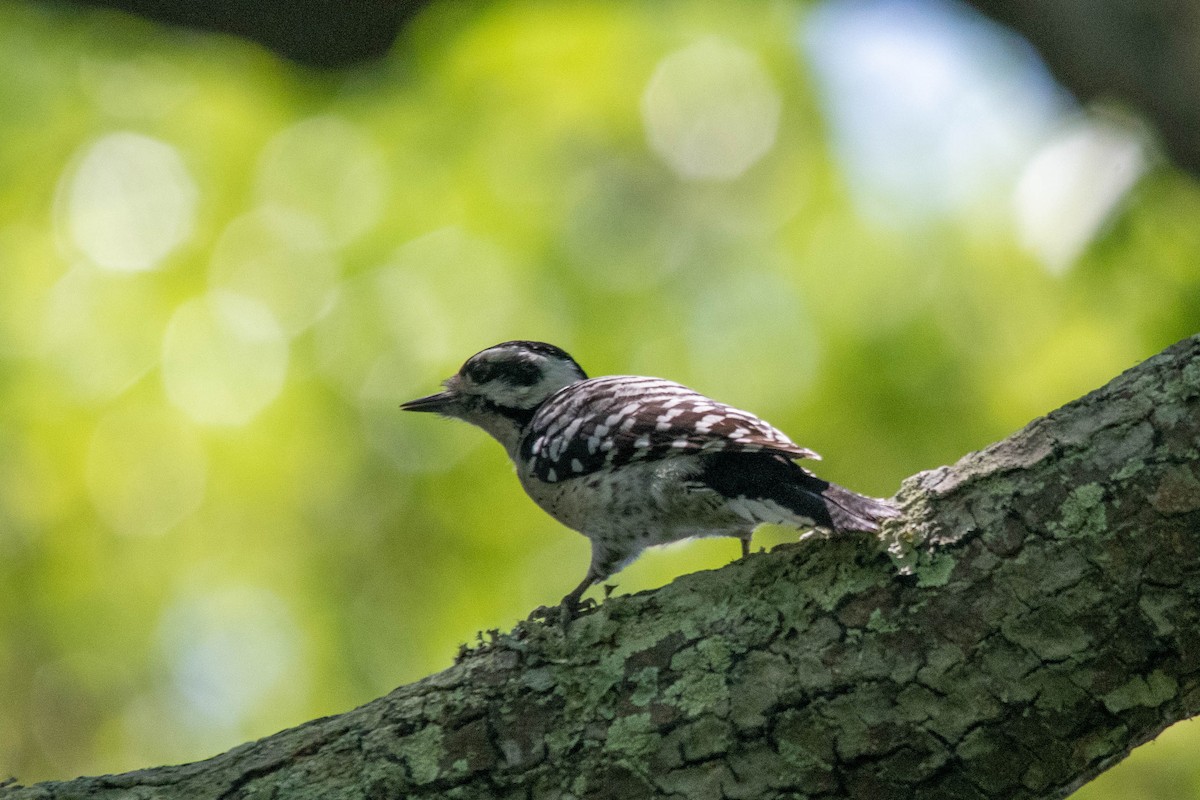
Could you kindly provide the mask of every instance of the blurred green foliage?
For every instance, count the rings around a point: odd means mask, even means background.
[[[484,6],[437,5],[420,17],[387,62],[347,74],[306,73],[241,42],[171,31],[118,15],[31,4],[0,5],[0,725],[0,773],[28,781],[196,759],[318,715],[339,712],[449,664],[459,644],[560,598],[585,571],[587,542],[548,519],[520,492],[501,449],[467,426],[398,414],[397,403],[430,391],[471,353],[506,338],[540,338],[566,347],[591,372],[664,375],[761,414],[825,456],[821,474],[868,493],[890,494],[908,474],[955,460],[1094,387],[1195,329],[1200,318],[1200,191],[1148,154],[1108,198],[1085,172],[1023,190],[1042,202],[1024,207],[1011,170],[979,178],[959,200],[926,209],[920,183],[872,209],[870,184],[830,116],[830,98],[847,99],[813,45],[806,4],[498,2]],[[1183,729],[1080,796],[1195,797],[1194,762],[1162,764],[1162,752],[1185,754],[1200,734]],[[650,553],[616,579],[622,592],[639,590],[733,558],[736,543],[705,540]],[[1051,165],[1099,117],[1064,103],[1012,163]],[[1059,196],[1066,209],[1093,208],[1075,248],[1038,228]],[[794,534],[764,530],[764,546]],[[982,71],[1006,78],[1003,62]]]

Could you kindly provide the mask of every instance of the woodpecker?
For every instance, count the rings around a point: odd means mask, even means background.
[[[816,477],[794,461],[821,457],[754,415],[718,402],[675,382],[651,377],[609,376],[590,379],[567,351],[538,341],[507,341],[472,355],[456,374],[443,382],[444,391],[402,404],[403,410],[435,413],[477,425],[501,443],[514,463],[520,483],[533,501],[561,523],[583,534],[591,541],[591,561],[584,579],[561,602],[574,615],[586,590],[629,564],[647,547],[693,537],[723,536],[740,539],[742,555],[747,556],[753,530],[763,522],[800,529],[820,528],[834,532],[877,532],[882,521],[899,513],[889,501],[867,497]]]

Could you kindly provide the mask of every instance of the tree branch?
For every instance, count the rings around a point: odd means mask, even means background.
[[[77,4],[127,12],[167,26],[228,34],[255,42],[280,55],[306,67],[323,68],[355,67],[384,57],[403,28],[431,0],[260,0],[254,3],[235,0],[205,0],[201,2],[180,2],[176,0],[76,0]]]
[[[1085,102],[1096,98],[1120,101],[1146,117],[1156,127],[1164,147],[1178,166],[1200,175],[1200,138],[1194,134],[1200,127],[1200,82],[1190,78],[1200,73],[1200,3],[1195,0],[1106,0],[1062,0],[1049,4],[1038,0],[967,0],[983,12],[1020,32],[1037,48],[1059,81]]]
[[[910,798],[1044,798],[1064,796],[1200,705],[1200,347],[1199,335],[1177,345],[994,446],[906,481],[899,495],[906,513],[877,540],[810,540],[677,580],[661,590],[612,599],[566,628],[529,620],[464,657],[453,667],[345,714],[314,721],[196,764],[0,790],[2,800],[73,798],[426,797],[493,798],[718,798],[833,797]]]

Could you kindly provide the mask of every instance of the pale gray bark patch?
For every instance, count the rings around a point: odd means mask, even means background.
[[[1200,337],[1192,337],[980,453],[908,479],[897,496],[906,513],[878,538],[815,538],[678,580],[661,590],[611,599],[564,629],[553,623],[525,622],[465,655],[456,666],[340,716],[314,721],[197,764],[0,790],[2,800],[69,798],[730,798],[1061,798],[1173,722],[1197,713],[1200,699]]]

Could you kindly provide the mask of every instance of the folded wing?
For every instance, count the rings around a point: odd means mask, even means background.
[[[707,452],[772,452],[794,459],[820,459],[814,451],[796,445],[785,434],[752,414],[718,402],[672,381],[634,376],[608,376],[570,385],[549,399],[532,420],[532,432],[518,456],[528,462],[531,473],[543,481],[554,482],[625,464]]]

